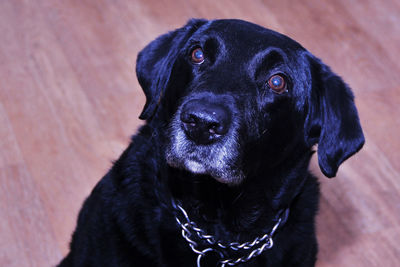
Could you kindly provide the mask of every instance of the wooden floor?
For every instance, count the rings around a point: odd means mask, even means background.
[[[400,2],[395,0],[378,1],[374,0],[296,1],[283,0],[233,1],[204,0],[200,1],[175,0],[111,1],[102,0],[24,1],[0,1],[0,266],[53,266],[65,255],[79,208],[91,189],[127,145],[130,137],[141,123],[137,118],[144,103],[144,97],[134,74],[136,53],[159,34],[180,26],[190,17],[245,19],[279,31],[292,37],[321,58],[346,80],[353,88],[367,142],[362,151],[342,165],[336,179],[326,179],[320,173],[314,160],[311,168],[320,178],[322,185],[321,209],[318,218],[318,236],[320,247],[318,266],[399,266],[400,256],[400,53]]]

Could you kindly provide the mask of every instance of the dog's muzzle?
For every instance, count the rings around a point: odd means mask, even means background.
[[[180,105],[169,126],[169,134],[170,140],[166,152],[166,158],[169,165],[178,168],[184,169],[195,174],[209,175],[223,183],[232,184],[237,184],[241,182],[243,178],[243,173],[241,169],[241,158],[239,146],[238,133],[240,117],[236,107],[234,98],[228,95],[200,94],[190,96]]]

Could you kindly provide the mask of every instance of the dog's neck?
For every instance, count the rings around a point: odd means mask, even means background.
[[[268,169],[258,170],[253,173],[263,173],[263,177],[248,176],[241,185],[231,186],[220,183],[211,177],[206,175],[195,175],[185,171],[172,168],[169,168],[169,182],[168,187],[170,190],[173,198],[181,202],[196,222],[202,222],[212,224],[216,222],[220,222],[225,225],[231,230],[239,232],[246,231],[256,225],[270,225],[282,209],[290,208],[294,199],[300,192],[305,180],[308,176],[308,164],[312,153],[307,152],[310,156],[304,158],[304,154],[295,159],[289,159],[293,164],[288,168],[288,163],[285,164],[285,170],[280,169],[280,166],[274,166],[274,169]]]

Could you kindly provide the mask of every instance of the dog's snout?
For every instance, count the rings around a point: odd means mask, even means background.
[[[197,143],[202,144],[207,144],[215,141],[227,133],[231,124],[231,113],[226,107],[221,104],[215,103],[211,103],[203,99],[201,100],[193,100],[189,101],[183,106],[180,118],[181,120],[183,129],[188,137]]]

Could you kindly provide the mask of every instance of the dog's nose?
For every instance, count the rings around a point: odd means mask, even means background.
[[[207,144],[215,141],[222,137],[229,129],[231,122],[231,114],[229,110],[221,104],[211,103],[203,99],[189,101],[183,106],[180,118],[185,132],[188,137],[197,143],[202,144]]]

